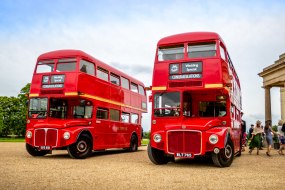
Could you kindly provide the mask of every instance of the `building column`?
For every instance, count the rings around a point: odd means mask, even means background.
[[[270,91],[271,87],[264,87],[265,91],[265,121],[269,120],[272,121],[271,108],[271,98]]]
[[[281,107],[280,105],[281,109],[281,118],[284,122],[285,118],[285,88],[283,87],[281,87],[280,90],[280,99]]]

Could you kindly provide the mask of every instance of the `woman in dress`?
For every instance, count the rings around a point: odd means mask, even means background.
[[[249,148],[250,149],[249,153],[250,155],[255,147],[257,148],[257,155],[259,155],[259,150],[261,143],[261,136],[263,132],[263,129],[261,127],[261,121],[258,120],[256,123],[256,125],[253,130],[252,134],[251,141]]]
[[[273,138],[272,134],[277,134],[276,132],[272,130],[271,125],[271,121],[269,120],[267,120],[264,128],[264,132],[266,137],[267,146],[267,150],[266,154],[267,156],[271,156],[270,153],[271,148],[272,146]]]

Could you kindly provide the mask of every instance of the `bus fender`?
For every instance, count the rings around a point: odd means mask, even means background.
[[[76,140],[77,141],[81,135],[85,134],[89,136],[90,136],[90,137],[93,142],[93,137],[91,132],[87,129],[82,129],[78,134]]]

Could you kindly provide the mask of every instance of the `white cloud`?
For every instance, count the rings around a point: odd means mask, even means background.
[[[252,11],[242,6],[233,7],[227,7],[221,3],[217,5],[210,1],[205,4],[201,4],[197,1],[189,4],[184,1],[177,1],[170,6],[152,7],[145,4],[146,14],[141,9],[138,14],[132,12],[125,20],[108,15],[104,22],[97,23],[94,17],[94,24],[89,18],[87,23],[83,20],[66,21],[51,19],[41,25],[39,21],[35,26],[20,26],[21,31],[10,33],[2,33],[0,47],[0,96],[15,96],[26,83],[30,82],[36,59],[42,53],[58,49],[80,49],[99,59],[120,69],[125,68],[127,73],[143,80],[147,86],[151,85],[153,64],[156,44],[159,39],[168,35],[192,31],[214,31],[219,33],[225,41],[241,81],[243,97],[243,107],[248,123],[253,123],[255,119],[264,120],[264,93],[262,87],[262,79],[257,75],[265,67],[273,63],[281,53],[285,53],[285,34],[284,15],[278,15],[272,12],[280,10],[273,6],[270,11],[258,6]],[[280,115],[280,99],[278,89],[273,89],[272,100],[274,118],[272,123],[276,123]],[[148,114],[146,123],[150,124],[150,118]],[[148,125],[145,129],[149,129]]]

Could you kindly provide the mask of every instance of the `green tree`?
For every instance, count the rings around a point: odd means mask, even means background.
[[[14,97],[9,97],[3,96],[5,97],[0,97],[0,107],[1,123],[0,121],[1,127],[0,125],[1,131],[1,136],[6,136],[13,133],[13,127],[16,122],[17,118],[17,116],[15,115],[18,111],[18,99]]]
[[[150,139],[150,131],[146,132],[144,132],[144,138],[146,139]]]
[[[20,136],[24,136],[25,134],[26,120],[27,107],[27,103],[28,99],[26,95],[29,92],[30,84],[27,84],[23,89],[22,87],[20,94],[16,97],[8,97],[4,96],[0,97],[0,136],[6,136],[10,134],[18,135]]]
[[[19,113],[18,111],[17,117],[19,120],[17,124],[18,125],[15,125],[14,131],[16,135],[24,136],[25,135],[26,123],[26,117],[28,109],[27,102],[28,104],[28,96],[30,89],[30,83],[29,83],[24,87],[23,87],[18,95],[19,105],[18,103],[19,109]]]

